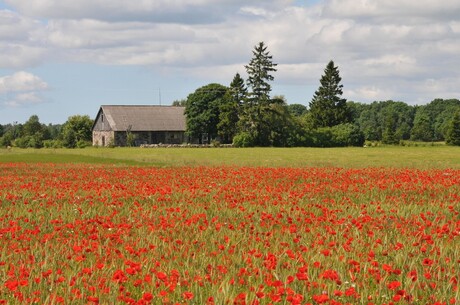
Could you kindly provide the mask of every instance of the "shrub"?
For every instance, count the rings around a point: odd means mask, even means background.
[[[63,146],[63,145],[62,141],[58,140],[46,140],[44,141],[43,142],[43,146],[46,148],[62,148]]]
[[[92,145],[91,144],[91,143],[87,141],[83,140],[79,140],[77,143],[77,148],[84,148]]]
[[[360,147],[364,145],[365,141],[364,134],[360,131],[358,127],[352,124],[348,123],[346,124],[342,124],[331,127],[326,127],[317,129],[313,131],[313,140],[314,146],[321,147],[339,147],[356,146]]]
[[[252,147],[254,146],[254,142],[255,140],[250,133],[246,132],[242,132],[235,135],[235,137],[233,139],[233,146],[238,147]]]
[[[127,132],[126,138],[127,144],[128,147],[132,147],[135,146],[136,136],[131,132]]]
[[[19,138],[18,138],[14,140],[14,146],[21,148],[26,148],[33,147],[30,145],[34,143],[32,143],[32,136],[24,136]]]
[[[14,140],[12,132],[7,132],[1,137],[0,138],[0,145],[1,147],[5,147],[12,146],[13,140]]]

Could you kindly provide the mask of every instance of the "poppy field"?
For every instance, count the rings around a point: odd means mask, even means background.
[[[459,278],[460,273],[460,169],[441,169],[304,167],[184,166],[166,168],[85,164],[0,163],[0,304],[332,304],[460,304]]]

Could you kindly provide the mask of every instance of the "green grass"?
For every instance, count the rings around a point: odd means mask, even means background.
[[[328,166],[361,168],[366,167],[398,167],[426,169],[431,168],[460,168],[460,147],[442,146],[408,147],[392,146],[387,147],[347,148],[97,148],[73,149],[0,149],[0,162],[86,163],[95,164],[132,165],[167,167],[172,166],[212,166],[225,165],[248,166],[281,167],[324,167]]]
[[[85,153],[76,150],[54,149],[16,149],[12,150],[0,150],[0,162],[7,163],[75,163],[98,164],[130,165],[144,165],[145,163],[128,159],[112,158],[88,153],[89,151]]]

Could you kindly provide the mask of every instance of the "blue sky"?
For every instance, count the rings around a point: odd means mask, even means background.
[[[366,103],[389,99],[403,101],[409,104],[425,104],[436,98],[460,98],[460,18],[460,1],[446,0],[440,3],[430,0],[178,0],[136,0],[132,1],[118,0],[0,0],[0,108],[0,124],[25,121],[32,115],[38,115],[42,123],[64,123],[70,115],[82,114],[94,117],[101,104],[156,104],[169,105],[175,100],[184,99],[197,88],[212,83],[228,85],[237,72],[246,77],[244,66],[251,59],[253,47],[260,41],[264,41],[278,66],[271,95],[284,95],[288,103],[300,103],[307,106],[319,84],[319,80],[328,61],[332,59],[338,65],[343,81],[345,99]]]

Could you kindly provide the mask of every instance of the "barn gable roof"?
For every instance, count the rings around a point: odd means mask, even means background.
[[[106,120],[114,131],[125,131],[129,129],[133,131],[186,131],[186,121],[184,111],[186,107],[146,105],[102,105],[101,110],[104,114]]]

